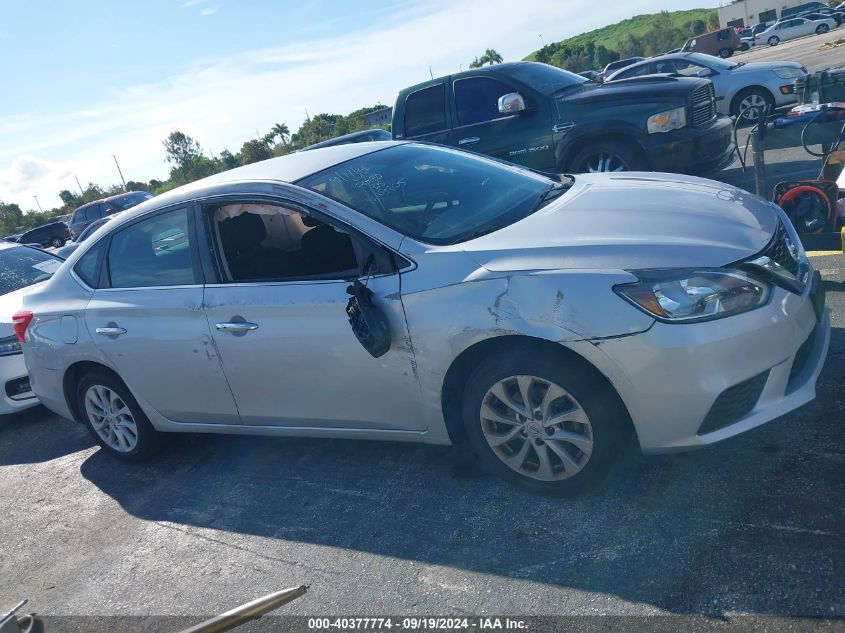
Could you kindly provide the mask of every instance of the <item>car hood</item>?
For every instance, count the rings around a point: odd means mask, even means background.
[[[558,102],[594,107],[603,104],[639,103],[670,99],[685,101],[690,92],[708,83],[706,79],[685,77],[672,77],[661,75],[648,75],[632,78],[611,80],[602,84],[584,84],[580,90],[561,94],[557,98]]]
[[[493,271],[538,270],[571,268],[588,269],[631,269],[723,266],[760,252],[771,240],[779,220],[770,203],[745,191],[718,182],[682,175],[631,172],[617,175],[578,174],[571,189],[553,202],[513,225],[458,245],[480,265]]]
[[[768,70],[773,70],[781,68],[793,68],[807,72],[802,65],[796,62],[786,61],[778,62],[774,62],[750,62],[726,72],[729,74],[734,74],[752,72],[756,72]]]

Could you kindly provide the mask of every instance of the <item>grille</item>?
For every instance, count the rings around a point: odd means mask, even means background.
[[[692,94],[691,119],[693,127],[700,127],[710,122],[715,118],[716,114],[714,90],[712,83],[708,84],[694,90]]]
[[[752,410],[758,401],[769,375],[769,369],[767,371],[731,387],[723,391],[716,400],[699,428],[698,433],[700,435],[712,432],[738,421]]]
[[[787,235],[785,229],[780,225],[773,240],[761,255],[767,256],[773,261],[784,268],[797,277],[799,270],[799,263],[797,258],[790,248],[787,239]]]
[[[815,329],[813,331],[804,343],[801,345],[796,354],[791,368],[787,387],[787,391],[793,386],[793,382],[796,377],[801,374],[809,359],[813,344],[815,335]]]

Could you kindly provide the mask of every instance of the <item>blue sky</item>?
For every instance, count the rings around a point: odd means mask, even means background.
[[[45,208],[59,205],[58,190],[75,187],[74,176],[106,185],[119,181],[111,155],[116,153],[127,179],[165,178],[168,172],[161,141],[171,129],[180,129],[196,137],[208,151],[238,150],[243,141],[281,121],[295,131],[307,111],[344,113],[379,101],[390,105],[398,89],[427,78],[430,64],[435,75],[456,71],[489,47],[496,48],[507,61],[516,61],[538,46],[540,32],[547,43],[639,13],[715,5],[713,0],[635,0],[597,5],[589,0],[534,0],[517,4],[511,0],[379,0],[354,2],[309,0],[296,2],[261,0],[148,0],[143,3],[85,0],[64,3],[0,0],[0,59],[4,59],[0,113],[0,199],[34,209],[34,194]]]

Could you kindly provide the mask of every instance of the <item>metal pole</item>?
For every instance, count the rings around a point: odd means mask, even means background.
[[[36,202],[39,209],[39,211],[43,213],[43,210],[38,200],[37,195],[35,195],[33,196]]]
[[[766,172],[764,154],[764,148],[760,130],[758,126],[751,135],[751,142],[754,165],[755,187],[757,195],[768,198]]]
[[[84,195],[84,191],[79,181],[78,177],[74,174],[75,179],[80,190],[81,195],[85,196]]]
[[[305,594],[307,586],[302,584],[301,586],[287,589],[273,593],[243,605],[184,630],[180,633],[217,633],[229,630],[240,625],[246,621],[260,616]]]
[[[124,191],[127,191],[126,182],[124,178],[118,162],[115,155],[113,153],[113,158],[117,168],[123,184]]]

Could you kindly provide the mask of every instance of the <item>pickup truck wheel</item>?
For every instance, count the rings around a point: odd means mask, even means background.
[[[815,30],[816,34],[821,35],[827,33],[829,30],[829,26],[825,24],[820,24]]]
[[[741,123],[750,123],[759,120],[760,112],[765,108],[774,106],[774,100],[771,94],[767,90],[760,88],[747,88],[736,95],[733,101],[732,108],[732,113],[734,117],[741,118]]]
[[[732,56],[734,51],[730,48],[724,48],[719,51],[719,56],[722,58],[728,58]]]
[[[635,147],[628,143],[609,141],[590,143],[579,151],[571,162],[571,170],[575,173],[598,173],[647,170],[648,166]]]
[[[781,39],[777,36],[771,36],[767,41],[769,46],[775,46],[779,44]]]

